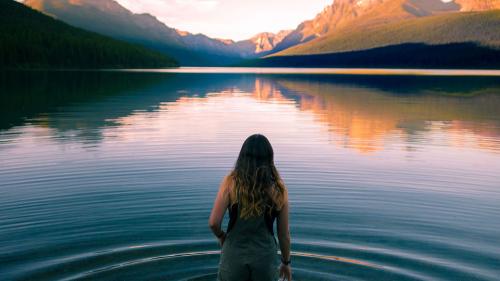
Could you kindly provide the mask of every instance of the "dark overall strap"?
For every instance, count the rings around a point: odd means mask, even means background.
[[[227,229],[227,233],[231,232],[230,231],[234,226],[238,217],[238,207],[237,203],[232,205],[231,204],[228,208],[229,212],[229,217],[230,217]]]
[[[267,206],[265,210],[264,210],[264,217],[267,228],[272,235],[274,235],[274,232],[273,227],[274,221],[279,214],[279,210],[278,212],[275,208],[272,209],[271,214],[269,214]],[[229,213],[229,217],[230,217],[228,226],[227,231],[228,234],[234,226],[239,216],[238,211],[238,203],[234,203],[236,204],[231,205],[228,207]]]

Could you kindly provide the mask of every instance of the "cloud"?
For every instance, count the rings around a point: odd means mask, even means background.
[[[184,8],[189,8],[194,9],[205,12],[211,11],[215,9],[219,4],[219,1],[215,0],[175,0],[176,3],[180,6]]]
[[[127,8],[137,13],[149,12],[164,17],[168,15],[177,16],[184,14],[191,14],[194,12],[209,12],[216,8],[219,3],[219,0],[118,0],[118,2]]]
[[[150,13],[171,27],[195,33],[203,33],[211,37],[240,40],[249,38],[257,33],[265,31],[276,32],[282,29],[293,29],[302,21],[312,18],[327,5],[331,4],[334,0],[207,0],[115,0],[135,13]]]

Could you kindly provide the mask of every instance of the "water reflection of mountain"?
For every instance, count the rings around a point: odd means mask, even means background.
[[[55,138],[60,140],[75,139],[85,142],[98,142],[103,138],[102,132],[105,127],[122,126],[115,120],[140,112],[150,112],[158,110],[163,102],[189,102],[185,97],[209,98],[213,94],[235,91],[250,93],[255,98],[262,101],[281,100],[295,103],[299,110],[312,113],[317,121],[327,125],[331,132],[342,135],[342,145],[366,152],[381,149],[385,138],[397,133],[406,137],[408,143],[434,128],[437,124],[449,134],[455,134],[453,141],[459,140],[461,132],[475,137],[475,145],[499,151],[500,122],[498,114],[500,107],[500,83],[497,77],[430,77],[408,76],[363,76],[219,74],[173,74],[151,73],[105,72],[20,72],[0,74],[0,131],[28,123],[52,129]],[[463,142],[471,141],[464,137]]]
[[[496,78],[474,77],[445,77],[441,79],[437,77],[362,77],[358,80],[353,80],[348,77],[336,77],[330,80],[326,78],[315,80],[301,78],[297,79],[289,79],[285,78],[273,79],[271,83],[279,85],[280,92],[287,97],[292,97],[297,100],[300,110],[313,112],[319,121],[327,124],[333,132],[346,136],[344,145],[366,152],[381,149],[385,137],[396,132],[402,133],[411,144],[413,138],[419,138],[419,134],[430,130],[438,123],[451,134],[471,133],[477,137],[476,143],[483,147],[500,149],[498,141],[500,134],[500,86]],[[453,136],[455,140],[460,136]]]

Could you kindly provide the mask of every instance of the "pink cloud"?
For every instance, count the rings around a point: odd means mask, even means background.
[[[293,29],[302,21],[313,17],[327,5],[331,4],[333,0],[254,0],[250,1],[222,0],[116,0],[129,9],[137,13],[151,13],[171,27],[196,33],[203,33],[216,38],[246,39],[260,32],[267,31],[276,32],[282,29]]]

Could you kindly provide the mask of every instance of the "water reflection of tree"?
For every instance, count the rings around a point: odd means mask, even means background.
[[[235,85],[248,89],[253,85],[254,78],[243,75],[228,75],[221,79],[216,79],[222,76],[206,75],[200,75],[194,79],[191,75],[147,73],[78,71],[74,72],[41,72],[20,71],[0,73],[0,132],[18,126],[29,124],[53,129],[53,138],[59,141],[78,140],[87,143],[96,143],[102,141],[102,128],[119,125],[114,120],[131,114],[136,111],[156,111],[162,102],[174,101],[184,95],[203,96],[210,92],[216,92]]]

